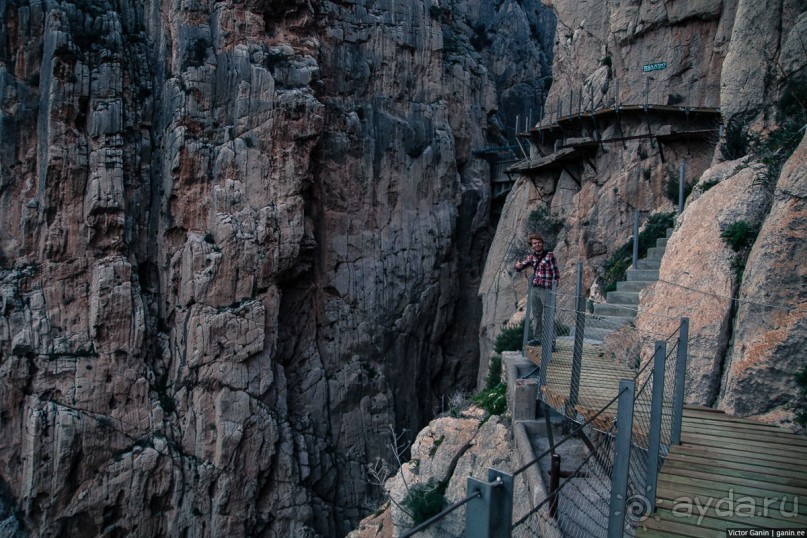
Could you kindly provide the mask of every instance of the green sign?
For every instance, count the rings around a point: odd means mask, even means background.
[[[643,64],[642,71],[644,72],[648,72],[658,70],[662,70],[666,68],[667,66],[667,62],[657,62],[659,63],[655,63],[644,65]]]

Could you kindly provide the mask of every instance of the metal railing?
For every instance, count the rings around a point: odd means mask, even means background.
[[[556,289],[528,294],[524,339],[535,350],[540,341],[538,380],[538,395],[548,415],[550,408],[575,425],[560,440],[554,440],[549,429],[549,448],[511,474],[489,468],[486,480],[468,477],[467,496],[402,536],[407,537],[420,532],[462,506],[466,507],[466,538],[506,537],[526,523],[539,511],[549,506],[549,516],[541,524],[565,536],[599,536],[611,538],[633,536],[635,527],[654,511],[658,471],[671,446],[680,442],[684,387],[688,342],[688,319],[681,318],[678,329],[671,335],[658,335],[640,331],[629,325],[620,326],[603,339],[593,340],[591,332],[603,328],[596,325],[597,317],[585,311],[582,287],[582,270],[579,266],[575,296],[561,295]],[[512,523],[514,479],[546,457],[552,456],[555,464],[556,449],[573,438],[583,439],[588,449],[587,455],[562,482],[555,475],[549,495]],[[538,299],[544,301],[541,320],[532,319]]]

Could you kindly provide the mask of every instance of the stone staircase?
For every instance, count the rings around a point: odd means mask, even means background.
[[[631,268],[627,270],[627,280],[617,283],[617,289],[607,293],[606,303],[598,303],[594,305],[594,311],[587,324],[585,331],[585,339],[595,341],[602,341],[607,335],[623,326],[634,322],[638,312],[640,291],[648,285],[658,280],[661,260],[666,248],[667,241],[673,230],[668,228],[665,237],[658,239],[655,247],[649,248],[646,257],[638,260],[636,269]]]

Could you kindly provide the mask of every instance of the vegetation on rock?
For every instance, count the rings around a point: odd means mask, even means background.
[[[432,477],[428,482],[416,484],[410,488],[408,493],[401,503],[413,520],[416,526],[442,511],[447,504],[444,494],[448,485],[448,481],[439,481]]]
[[[498,415],[503,414],[506,410],[506,384],[502,378],[502,364],[500,355],[493,355],[491,359],[488,374],[485,381],[487,387],[479,393],[471,397],[472,401],[492,415]]]
[[[494,352],[499,353],[506,351],[522,351],[524,326],[524,321],[522,320],[519,324],[506,327],[498,334],[494,342]]]

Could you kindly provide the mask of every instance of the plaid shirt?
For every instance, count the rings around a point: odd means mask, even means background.
[[[556,259],[552,252],[543,251],[539,253],[534,252],[521,261],[522,268],[529,266],[534,268],[533,285],[542,288],[551,288],[553,283],[559,282],[559,272]]]

